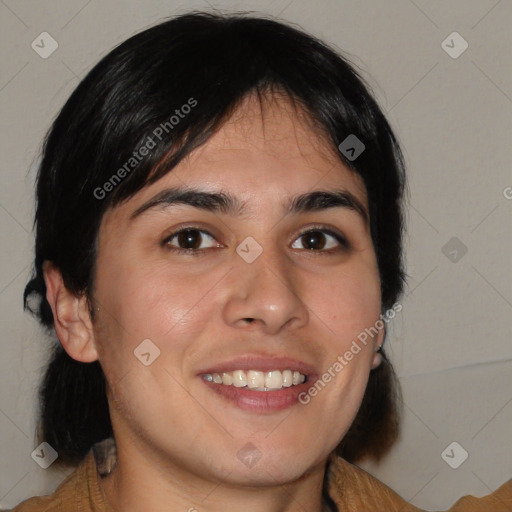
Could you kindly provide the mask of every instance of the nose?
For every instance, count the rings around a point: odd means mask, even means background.
[[[303,292],[300,288],[300,284],[297,274],[298,270],[294,270],[292,263],[283,256],[276,255],[264,250],[260,256],[250,264],[245,261],[237,255],[234,256],[235,260],[228,283],[228,294],[226,298],[223,313],[224,321],[233,327],[254,330],[258,329],[265,334],[277,334],[283,329],[298,329],[308,324],[309,312],[307,307],[301,298]]]

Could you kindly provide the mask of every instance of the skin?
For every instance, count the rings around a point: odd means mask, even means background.
[[[315,365],[320,374],[328,369],[364,329],[375,324],[381,311],[380,280],[369,228],[358,212],[340,207],[318,212],[284,216],[280,206],[283,199],[314,190],[346,189],[367,206],[366,190],[357,175],[347,168],[307,118],[284,98],[276,95],[261,104],[251,95],[210,140],[200,147],[170,173],[105,214],[100,227],[94,295],[96,319],[92,323],[85,296],[76,297],[65,288],[60,272],[48,262],[44,265],[48,300],[52,308],[58,337],[68,354],[80,362],[100,361],[108,382],[108,397],[119,462],[113,472],[101,482],[114,511],[169,510],[321,511],[321,486],[328,457],[349,428],[361,403],[370,371],[382,362],[376,350],[385,337],[382,329],[308,405],[297,404],[285,410],[263,414],[241,410],[209,390],[196,373],[210,364],[250,352],[293,357]],[[207,212],[185,205],[149,211],[130,222],[130,214],[158,192],[170,186],[185,184],[231,193],[247,203],[249,210],[243,217]],[[211,233],[199,239],[202,256],[173,253],[168,247],[179,247],[177,237],[166,245],[161,242],[190,222]],[[343,233],[351,246],[347,250],[328,234],[311,250],[302,234],[313,222]],[[250,265],[237,254],[235,247],[250,235],[264,248],[262,254]],[[150,366],[143,366],[132,351],[148,337],[162,351]],[[236,454],[249,441],[258,448],[262,458],[252,468],[241,463]]]

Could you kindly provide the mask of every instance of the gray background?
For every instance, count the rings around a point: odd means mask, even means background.
[[[251,10],[277,15],[301,26],[347,53],[362,70],[403,145],[408,165],[409,182],[407,252],[408,288],[402,301],[403,311],[395,318],[386,347],[401,379],[406,404],[403,437],[380,467],[365,463],[364,467],[416,506],[428,509],[448,508],[461,494],[486,495],[512,476],[510,426],[512,422],[511,333],[512,288],[510,251],[512,247],[511,215],[512,211],[511,133],[512,93],[510,61],[512,6],[509,0],[432,0],[354,1],[318,0],[208,1],[56,1],[1,0],[0,5],[1,70],[0,87],[1,122],[0,265],[1,370],[0,375],[0,507],[9,507],[30,496],[51,493],[68,472],[40,468],[31,458],[35,443],[36,392],[50,342],[41,332],[35,320],[22,311],[22,292],[29,275],[33,250],[33,180],[41,141],[53,118],[86,72],[117,43],[163,18],[193,8],[206,9]],[[58,48],[47,60],[40,57],[30,45],[45,30],[58,42]],[[456,440],[470,455],[456,470],[443,461],[441,453]],[[455,30],[470,44],[467,50],[454,60],[440,45]],[[456,245],[442,248],[453,237]],[[468,248],[462,258],[461,243]]]

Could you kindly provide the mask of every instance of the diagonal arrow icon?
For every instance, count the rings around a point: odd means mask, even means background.
[[[338,148],[345,157],[351,161],[354,161],[365,150],[365,146],[363,142],[354,134],[350,134],[339,144]]]
[[[137,358],[143,365],[148,366],[152,364],[160,355],[160,350],[156,344],[149,339],[145,339],[135,348],[133,353]]]
[[[252,263],[263,251],[263,249],[254,238],[249,236],[242,241],[237,245],[236,251],[242,259],[248,263]]]
[[[58,42],[47,32],[41,32],[30,44],[31,47],[41,58],[46,59],[56,51],[58,47]]]
[[[453,469],[457,469],[468,458],[469,454],[458,442],[455,441],[445,448],[441,454],[441,458]]]
[[[251,443],[247,443],[237,454],[238,459],[245,465],[250,468],[257,464],[262,456],[262,454],[258,448]]]
[[[456,59],[466,51],[469,46],[468,42],[457,32],[454,31],[445,38],[441,43],[441,47],[452,59]]]
[[[42,469],[46,469],[58,458],[58,454],[48,442],[43,442],[31,452],[31,457]]]
[[[452,263],[456,263],[462,259],[468,251],[467,247],[461,240],[456,237],[452,237],[447,243],[443,245],[441,251]]]

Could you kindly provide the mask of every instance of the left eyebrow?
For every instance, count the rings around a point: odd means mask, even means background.
[[[237,197],[225,192],[214,192],[188,187],[176,187],[164,189],[136,209],[130,216],[129,220],[131,221],[145,212],[160,207],[166,209],[174,205],[188,205],[205,211],[222,213],[234,216],[240,216],[247,212],[247,205]],[[346,208],[354,211],[360,215],[368,225],[369,217],[368,212],[358,198],[348,191],[342,190],[318,190],[291,197],[287,202],[282,204],[285,215],[320,211],[335,208]]]

